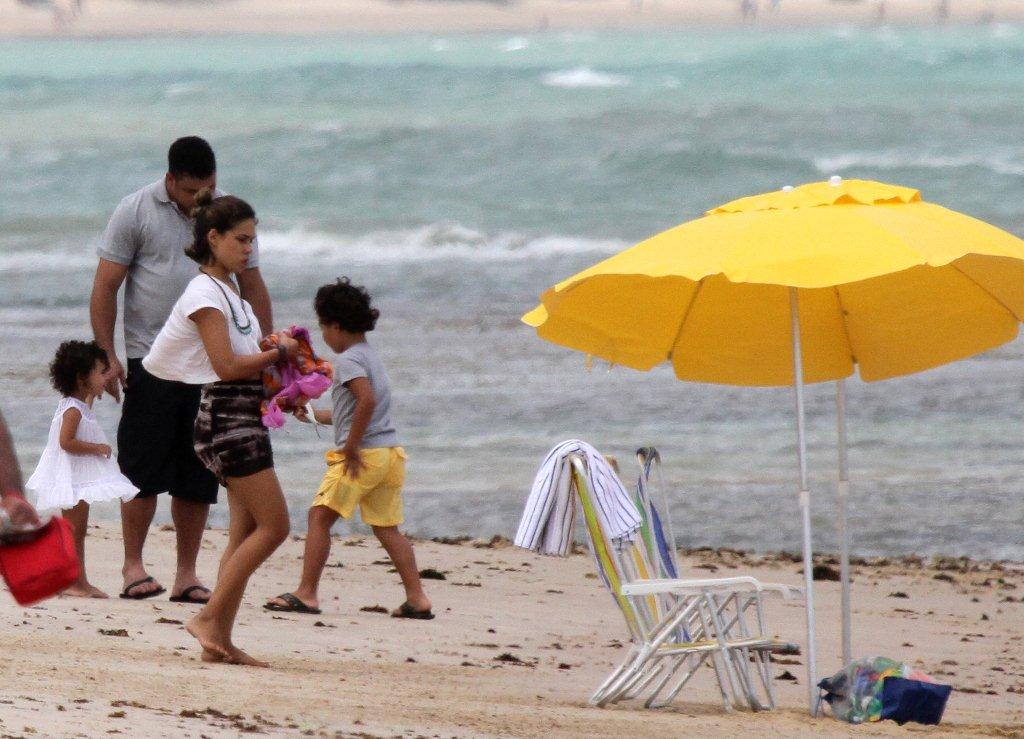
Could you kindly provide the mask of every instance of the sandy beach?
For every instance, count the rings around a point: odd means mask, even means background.
[[[2,215],[0,317],[11,349],[0,363],[0,385],[26,477],[38,460],[56,399],[45,376],[58,341],[87,336],[94,245],[118,199],[162,168],[165,148],[186,122],[209,129],[234,191],[260,202],[262,248],[278,321],[310,323],[311,287],[342,273],[367,282],[386,308],[379,335],[400,392],[401,430],[415,459],[406,527],[415,534],[468,533],[485,538],[417,539],[416,553],[437,618],[428,622],[391,619],[403,591],[381,547],[361,527],[336,540],[323,581],[319,616],[266,612],[263,602],[296,586],[303,548],[301,519],[331,437],[286,427],[273,442],[296,531],[250,581],[234,633],[238,646],[271,663],[269,670],[205,663],[184,627],[196,606],[120,599],[122,539],[114,507],[96,510],[87,546],[90,579],[113,596],[110,600],[54,599],[23,609],[0,587],[0,736],[216,737],[249,734],[357,737],[1024,736],[1024,562],[896,556],[855,559],[853,570],[854,655],[899,659],[954,687],[942,726],[848,725],[807,715],[804,655],[777,659],[778,711],[723,713],[712,671],[704,668],[670,708],[649,712],[633,701],[597,710],[586,699],[627,651],[629,633],[584,550],[562,560],[522,551],[491,532],[511,533],[542,449],[560,438],[583,436],[621,456],[650,440],[666,451],[668,480],[689,543],[772,549],[797,546],[790,394],[677,383],[665,367],[640,378],[619,369],[586,373],[583,357],[544,345],[517,320],[550,281],[742,192],[842,175],[929,185],[928,198],[1010,229],[1024,222],[1024,121],[1019,114],[1022,2],[952,0],[946,33],[899,27],[935,25],[938,0],[890,0],[881,19],[878,1],[784,0],[743,27],[739,0],[370,0],[82,1],[0,0],[0,34],[10,67],[0,77]],[[858,552],[956,552],[1021,560],[1020,367],[1021,342],[984,358],[871,387],[850,383],[855,546]],[[751,574],[765,581],[803,585],[799,557],[708,548],[683,552],[685,576]],[[832,517],[833,391],[819,388],[809,402],[816,516]],[[826,578],[815,585],[820,678],[840,669],[840,583]],[[167,587],[173,579],[175,540],[164,502],[146,548],[148,570]],[[768,614],[777,638],[803,644],[806,614],[801,603],[773,601]],[[205,536],[199,575],[211,586],[227,534],[216,527]],[[98,411],[111,439],[121,408],[107,402]],[[816,545],[835,548],[832,527],[815,524]],[[775,28],[827,26],[830,31],[771,33]],[[719,26],[729,32],[645,33]],[[826,552],[815,560],[830,574],[836,560]]]
[[[292,33],[530,31],[549,29],[668,29],[699,25],[732,25],[750,21],[769,26],[833,24],[870,24],[880,22],[877,0],[834,2],[830,0],[781,0],[776,12],[770,12],[767,0],[760,2],[759,18],[743,20],[738,0],[524,0],[468,2],[461,0],[293,0],[284,4],[270,0],[245,0],[185,4],[120,0],[85,0],[80,16],[73,13],[71,0],[26,5],[15,0],[0,0],[0,36],[96,36],[105,37],[174,34]],[[1014,22],[1024,19],[1024,7],[1018,3],[983,0],[956,0],[950,4],[948,22]],[[936,18],[936,0],[903,0],[885,3],[884,22],[903,24],[932,24]]]
[[[1024,565],[956,560],[860,560],[854,568],[855,655],[882,654],[906,661],[955,686],[940,728],[880,723],[854,729],[827,717],[812,721],[805,714],[802,657],[780,658],[776,671],[780,709],[771,714],[722,713],[710,672],[699,674],[671,708],[651,712],[629,703],[602,710],[586,705],[591,690],[621,657],[627,631],[592,570],[589,554],[562,559],[541,557],[497,541],[417,542],[419,566],[442,572],[446,580],[427,580],[438,618],[431,622],[399,622],[376,610],[397,606],[401,588],[373,537],[336,541],[321,594],[324,612],[317,617],[263,612],[262,599],[293,587],[303,543],[294,535],[251,580],[236,632],[237,643],[273,664],[265,670],[201,663],[194,643],[180,624],[196,609],[159,599],[147,601],[58,599],[21,609],[6,594],[0,600],[0,622],[5,633],[0,731],[5,736],[236,736],[242,733],[321,736],[682,736],[803,736],[840,735],[1024,736]],[[765,580],[800,584],[799,566],[786,555],[749,556],[727,550],[687,552],[683,564],[690,575],[749,573]],[[817,583],[820,673],[829,674],[839,667],[838,582]],[[114,594],[119,584],[120,534],[113,526],[93,527],[87,545],[93,581]],[[152,573],[166,579],[171,571],[174,533],[167,527],[153,531],[147,551]],[[804,610],[795,603],[773,602],[769,619],[781,638],[800,641]],[[212,578],[225,534],[209,531],[199,560],[202,573]]]

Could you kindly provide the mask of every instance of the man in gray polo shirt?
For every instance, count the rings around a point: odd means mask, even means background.
[[[164,588],[146,572],[142,559],[144,542],[156,511],[158,493],[169,492],[177,540],[177,569],[170,600],[205,603],[211,593],[197,578],[196,561],[211,502],[217,500],[218,482],[196,457],[192,442],[193,426],[198,408],[200,387],[162,380],[147,373],[140,363],[187,284],[198,272],[198,265],[183,252],[193,240],[193,221],[189,216],[199,190],[216,187],[216,164],[213,150],[203,138],[185,137],[172,143],[168,153],[168,172],[160,180],[124,198],[112,216],[97,252],[99,259],[90,304],[90,316],[96,341],[107,351],[111,366],[107,390],[119,401],[122,388],[126,397],[118,430],[119,463],[124,474],[141,490],[137,498],[121,505],[125,555],[121,598],[144,599],[164,592]],[[251,303],[261,326],[268,332],[273,327],[269,296],[258,267],[258,253],[255,246],[246,271],[237,276],[241,294]],[[118,292],[125,279],[124,324],[127,372],[115,353],[114,340]]]

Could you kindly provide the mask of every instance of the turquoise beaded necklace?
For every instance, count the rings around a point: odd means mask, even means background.
[[[244,300],[240,297],[243,316],[247,319],[244,326],[240,324],[234,309],[233,303],[229,298],[224,288],[218,280],[208,273],[202,272],[211,279],[221,291],[223,296],[229,307],[232,322],[236,329],[243,335],[250,335],[253,329],[252,318],[246,313]]]

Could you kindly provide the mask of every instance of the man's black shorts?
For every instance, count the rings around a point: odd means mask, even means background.
[[[193,444],[194,425],[198,410],[202,386],[160,379],[147,372],[139,359],[128,359],[127,384],[117,436],[119,464],[122,472],[140,491],[138,497],[149,497],[166,491],[175,497],[199,503],[217,503],[218,481],[197,457]]]

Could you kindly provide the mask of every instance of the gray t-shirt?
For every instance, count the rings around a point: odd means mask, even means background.
[[[115,210],[109,222],[97,252],[100,258],[128,267],[124,304],[124,323],[126,354],[129,359],[144,357],[170,314],[175,303],[191,280],[198,274],[198,264],[185,254],[184,250],[193,240],[193,220],[187,217],[169,197],[162,179],[124,198]],[[248,267],[258,267],[258,252],[254,243]],[[226,194],[217,189],[215,198]]]
[[[343,446],[347,440],[356,406],[355,396],[344,384],[350,380],[361,377],[367,377],[372,387],[376,402],[373,415],[361,442],[360,448],[399,447],[398,435],[390,416],[391,397],[389,379],[380,357],[370,344],[361,342],[340,353],[334,364],[334,377],[331,391],[333,403],[332,420],[335,432],[335,442],[338,447]]]

